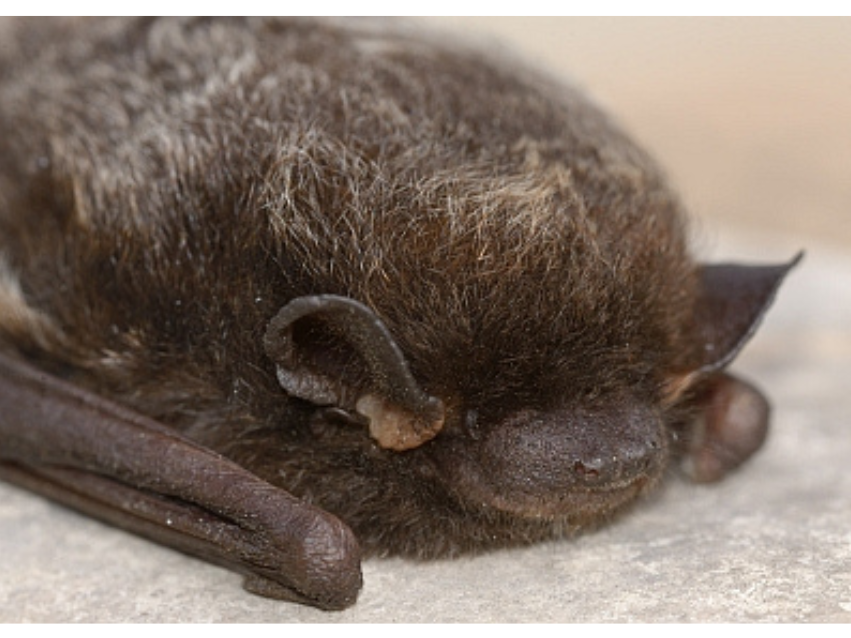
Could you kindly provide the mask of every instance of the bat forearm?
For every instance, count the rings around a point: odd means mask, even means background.
[[[307,600],[331,609],[353,603],[360,586],[359,551],[352,533],[339,520],[266,483],[243,468],[150,419],[66,383],[13,358],[0,354],[0,459],[4,460],[0,476],[95,516],[167,544],[269,581],[262,589],[270,596]],[[254,578],[253,589],[261,589]]]

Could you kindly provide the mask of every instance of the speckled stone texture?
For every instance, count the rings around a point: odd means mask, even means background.
[[[734,366],[737,371],[766,389],[774,404],[773,430],[765,448],[737,473],[715,486],[694,486],[673,475],[663,490],[609,527],[575,540],[448,562],[414,564],[398,560],[370,561],[364,565],[365,586],[358,604],[345,612],[329,613],[252,596],[241,589],[239,576],[97,523],[10,486],[0,484],[0,622],[127,621],[333,622],[388,621],[851,621],[851,279],[851,193],[847,176],[851,158],[851,98],[847,85],[851,54],[851,22],[845,21],[846,38],[836,38],[838,25],[808,22],[806,38],[795,39],[796,27],[787,23],[691,26],[679,35],[677,22],[633,27],[565,21],[536,36],[523,21],[517,39],[532,46],[562,32],[564,69],[589,68],[586,83],[628,122],[671,169],[691,208],[705,218],[698,236],[712,257],[781,262],[806,247],[806,261],[792,273],[765,325]],[[609,36],[615,60],[627,56],[643,73],[639,87],[635,70],[622,64],[607,66],[600,57],[581,58]],[[739,32],[748,32],[754,56],[737,47]],[[652,46],[640,43],[640,28],[654,32]],[[693,37],[702,28],[713,35],[708,41]],[[843,84],[827,81],[842,70]],[[698,80],[691,75],[694,68],[707,74]],[[806,63],[819,71],[804,73]]]

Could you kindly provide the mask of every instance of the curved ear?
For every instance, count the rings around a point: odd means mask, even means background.
[[[799,253],[786,264],[774,265],[761,265],[717,264],[703,266],[699,271],[700,288],[694,314],[700,348],[695,371],[705,375],[727,367],[753,335],[774,299],[778,290],[786,275],[803,258],[803,253]]]
[[[369,420],[370,433],[381,447],[397,450],[414,448],[434,437],[443,426],[444,406],[440,400],[423,392],[412,375],[402,352],[381,320],[366,306],[350,298],[333,295],[317,295],[297,298],[286,304],[269,324],[263,341],[267,354],[276,364],[279,383],[291,395],[321,406],[332,406],[361,415]]]

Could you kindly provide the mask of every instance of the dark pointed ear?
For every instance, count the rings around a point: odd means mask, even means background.
[[[711,264],[702,266],[698,272],[698,291],[693,317],[697,342],[687,369],[674,375],[666,381],[664,392],[664,403],[672,404],[678,401],[689,388],[729,365],[753,335],[771,304],[786,275],[803,257],[802,251],[786,264],[772,265]]]
[[[695,367],[698,373],[707,374],[720,370],[729,364],[753,335],[771,304],[786,275],[804,256],[800,253],[786,264],[776,265],[761,265],[717,264],[703,266],[699,271],[700,285],[695,311],[695,319],[700,348]]]
[[[333,295],[317,295],[297,298],[286,304],[269,324],[264,340],[266,354],[276,363],[278,382],[291,395],[323,407],[335,407],[351,414],[354,421],[368,420],[370,433],[381,447],[397,450],[414,448],[435,436],[443,426],[444,406],[440,400],[423,392],[410,372],[404,356],[386,327],[370,308],[350,298]]]

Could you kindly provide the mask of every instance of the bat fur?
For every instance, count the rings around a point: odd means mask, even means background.
[[[285,490],[338,516],[353,529],[365,554],[432,558],[567,536],[606,519],[655,485],[680,451],[699,391],[683,381],[702,366],[706,353],[694,312],[700,303],[700,268],[688,251],[687,217],[656,164],[583,94],[508,58],[424,35],[407,27],[367,21],[122,19],[9,22],[3,25],[0,66],[0,348],[62,379],[174,428]],[[283,391],[262,341],[277,310],[295,298],[320,294],[352,298],[372,310],[391,334],[420,386],[446,406],[442,429],[434,439],[404,452],[383,448],[351,415],[324,411]],[[369,370],[334,326],[309,321],[296,332],[311,364],[332,372],[343,393],[364,386]],[[598,502],[581,488],[562,495],[563,485],[597,477],[595,458],[630,454],[630,440],[652,448],[630,489]],[[572,429],[578,456],[564,453],[564,431]],[[570,479],[551,469],[560,456]],[[504,434],[488,438],[494,423]]]

